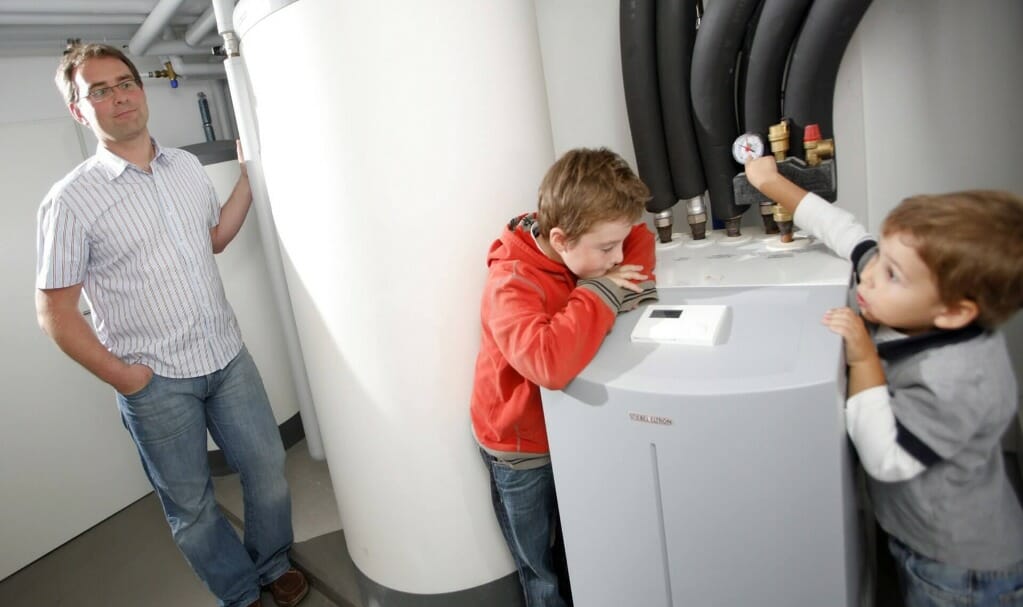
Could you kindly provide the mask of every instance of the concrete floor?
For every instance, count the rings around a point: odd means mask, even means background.
[[[105,521],[0,582],[0,607],[215,607],[216,602],[193,573],[173,543],[156,496],[151,493]],[[301,607],[363,607],[355,567],[348,554],[326,463],[311,460],[303,440],[288,450],[287,474],[292,489],[295,544],[291,559],[309,574],[314,586]],[[876,607],[902,607],[887,550],[879,550]],[[215,479],[217,498],[234,523],[241,525],[241,492],[236,474]],[[1014,454],[1005,458],[1011,478],[1019,491],[1019,465]],[[271,607],[274,601],[264,592],[263,606]]]
[[[158,501],[151,493],[106,520],[0,582],[0,606],[10,607],[216,607],[216,601],[188,566],[173,542]],[[303,542],[340,531],[340,522],[326,464],[310,458],[302,440],[288,451],[287,473],[292,490],[296,549],[293,558],[301,567],[297,554]],[[241,506],[240,489],[236,474],[215,479],[217,497],[232,521],[240,521]],[[349,607],[351,602],[340,602],[314,585],[301,607]],[[272,598],[265,592],[261,602],[268,607],[273,605]]]

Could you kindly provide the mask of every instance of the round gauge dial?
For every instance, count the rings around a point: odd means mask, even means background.
[[[732,153],[736,162],[743,165],[750,160],[763,156],[764,152],[764,143],[762,138],[756,133],[745,133],[736,138],[732,146]]]

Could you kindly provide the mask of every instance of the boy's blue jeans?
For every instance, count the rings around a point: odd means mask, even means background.
[[[889,547],[895,561],[906,607],[957,607],[961,606],[980,607],[1023,607],[1023,561],[1003,570],[981,571],[961,568],[932,560],[915,553],[895,538],[889,537]]]
[[[480,453],[490,472],[492,500],[499,524],[516,564],[527,607],[566,607],[567,603],[559,594],[559,575],[555,567],[554,546],[558,525],[558,514],[551,464],[533,469],[519,470],[509,468],[481,449]]]
[[[290,568],[288,553],[293,540],[290,495],[284,472],[285,452],[259,373],[245,347],[225,368],[200,378],[174,379],[157,376],[137,394],[117,397],[122,419],[137,447],[144,469],[161,502],[174,539],[193,569],[224,607],[246,606],[259,598],[261,585],[269,584]],[[207,427],[229,463],[239,474],[244,498],[244,544],[222,514],[215,501],[207,456]]]

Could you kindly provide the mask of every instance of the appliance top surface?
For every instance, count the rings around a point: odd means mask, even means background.
[[[659,289],[674,287],[705,286],[738,286],[743,287],[781,285],[849,285],[851,264],[833,253],[821,242],[798,230],[791,246],[781,243],[777,235],[765,235],[762,228],[744,226],[740,238],[729,238],[721,231],[708,232],[707,239],[695,242],[687,235],[676,234],[671,243],[657,243],[657,285]]]
[[[656,269],[659,304],[715,304],[729,306],[728,320],[718,345],[691,345],[631,342],[630,337],[643,309],[621,314],[595,358],[567,388],[566,392],[619,390],[636,393],[710,395],[765,392],[786,387],[834,382],[842,367],[842,339],[820,323],[826,309],[847,305],[852,265],[829,251],[823,244],[799,232],[795,248],[778,247],[778,236],[767,236],[755,228],[744,228],[740,242],[728,242],[720,231],[709,235],[707,243],[694,243],[686,237],[666,246],[658,244]]]
[[[828,309],[845,305],[849,289],[843,285],[785,285],[779,286],[723,287],[687,287],[659,289],[659,304],[701,305],[714,304],[728,306],[729,314],[717,345],[694,345],[632,342],[631,333],[643,314],[644,308],[621,314],[594,359],[566,388],[566,392],[614,389],[637,393],[708,395],[763,392],[789,387],[833,382],[842,368],[842,340],[821,323],[821,318]]]

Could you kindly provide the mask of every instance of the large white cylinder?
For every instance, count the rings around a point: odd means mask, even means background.
[[[268,268],[260,245],[256,217],[250,216],[229,246],[216,258],[227,298],[235,313],[246,345],[258,367],[278,426],[292,419],[300,411],[296,388],[287,357],[283,332],[280,326],[272,294],[269,289]],[[239,161],[232,159],[208,162],[204,167],[213,184],[221,203],[227,200],[240,174]],[[208,447],[213,450],[218,448],[209,436]],[[233,147],[233,142],[223,142]]]
[[[487,475],[472,440],[468,412],[474,362],[479,342],[479,310],[488,246],[514,214],[535,208],[538,183],[554,157],[533,2],[302,0],[264,16],[251,16],[261,3],[240,3],[234,17],[255,99],[266,182],[288,272],[288,281],[329,466],[351,558],[371,581],[405,593],[442,594],[473,588],[510,575],[515,570],[492,512]]]

